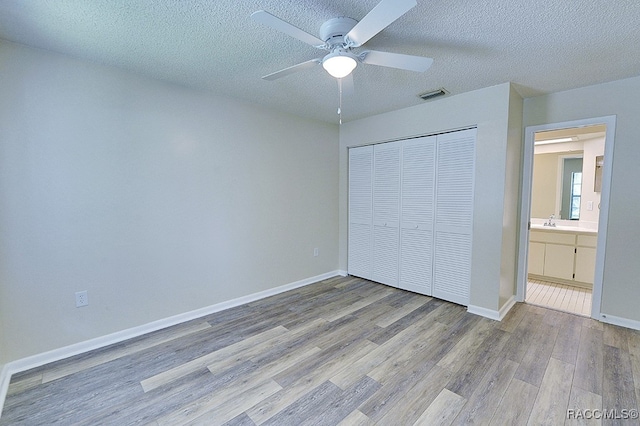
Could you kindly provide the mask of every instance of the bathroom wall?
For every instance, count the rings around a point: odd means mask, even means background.
[[[558,215],[556,204],[556,198],[558,178],[558,153],[545,153],[543,154],[535,154],[534,158],[532,191],[531,214],[531,218],[547,218],[552,214]]]
[[[595,167],[596,157],[604,154],[605,138],[598,138],[590,140],[584,142],[583,171],[583,180],[581,206],[580,219],[581,224],[592,223],[597,225],[599,217],[599,206],[601,199],[601,192],[594,192],[595,172]],[[592,209],[589,211],[589,202],[592,202]]]

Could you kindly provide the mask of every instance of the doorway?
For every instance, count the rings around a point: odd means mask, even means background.
[[[519,262],[516,300],[595,318],[599,318],[608,205],[615,122],[615,117],[604,117],[577,121],[527,127],[525,131],[525,145],[523,170]]]

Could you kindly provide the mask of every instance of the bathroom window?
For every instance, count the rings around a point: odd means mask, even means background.
[[[571,175],[571,201],[570,220],[579,220],[580,216],[581,186],[582,186],[582,172],[573,172]]]

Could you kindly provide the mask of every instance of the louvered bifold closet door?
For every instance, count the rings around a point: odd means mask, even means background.
[[[435,162],[436,136],[405,140],[402,147],[400,249],[399,287],[408,290],[428,295],[432,295],[433,231]]]
[[[373,187],[372,181],[373,173],[373,146],[367,146],[349,149],[349,192],[348,196],[349,204],[348,257],[348,274],[368,279],[372,279],[372,263]]]
[[[374,145],[373,210],[373,271],[372,280],[392,286],[398,287],[399,243],[399,218],[401,141]]]
[[[469,305],[469,297],[471,270],[474,173],[476,129],[461,131],[437,136],[436,191],[434,271],[433,296],[464,305]]]

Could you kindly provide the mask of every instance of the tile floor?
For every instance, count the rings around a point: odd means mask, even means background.
[[[590,289],[566,285],[552,283],[533,279],[528,279],[526,302],[535,305],[589,317],[591,312],[592,293]]]

